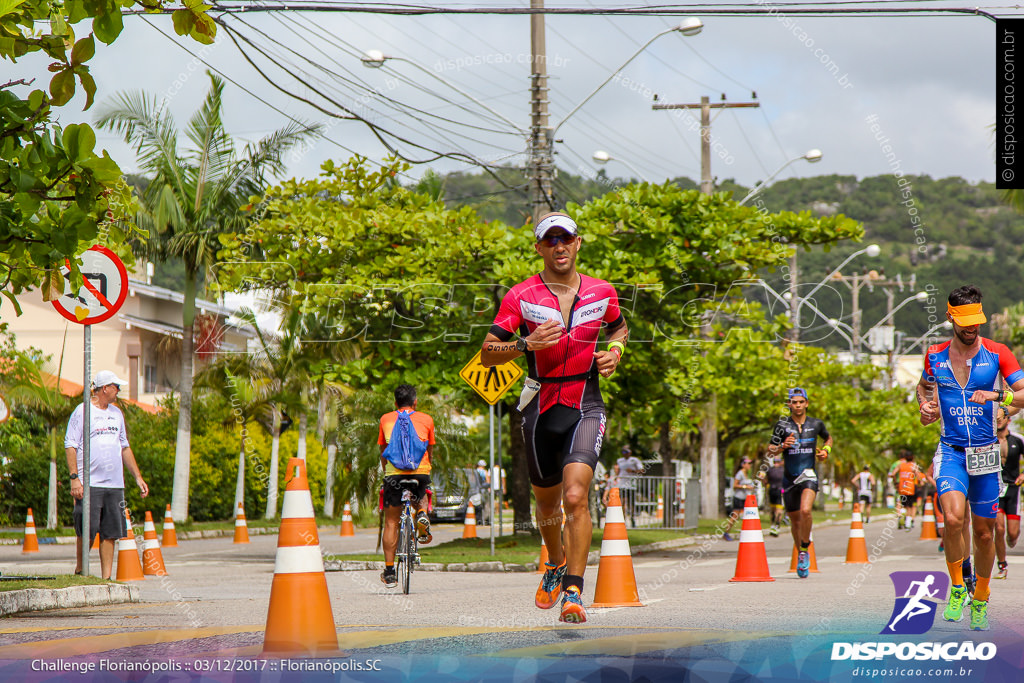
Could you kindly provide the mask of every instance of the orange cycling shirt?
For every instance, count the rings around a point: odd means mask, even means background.
[[[434,422],[430,416],[421,412],[413,411],[410,418],[419,438],[431,445],[435,445],[434,430]],[[385,476],[412,474],[418,475],[423,474],[430,474],[431,470],[429,447],[428,452],[423,458],[418,468],[410,471],[398,470],[390,461],[386,461]],[[381,417],[378,439],[378,444],[385,447],[389,441],[397,419],[397,411],[393,411]],[[407,413],[410,409],[404,409]]]
[[[918,467],[915,463],[904,461],[898,466],[898,493],[901,495],[914,495],[917,483],[921,475]]]

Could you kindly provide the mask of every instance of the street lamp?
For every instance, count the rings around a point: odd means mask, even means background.
[[[552,137],[563,124],[578,110],[585,104],[653,42],[662,36],[677,31],[687,37],[699,34],[703,28],[703,23],[699,18],[693,17],[684,18],[678,25],[658,33],[641,46],[604,81],[572,109],[551,131]]]
[[[793,158],[786,162],[764,180],[753,188],[745,197],[738,202],[741,205],[745,204],[747,200],[764,190],[767,185],[780,173],[786,168],[793,163],[800,160],[805,160],[811,163],[815,163],[821,160],[822,156],[821,150],[817,149],[812,149],[801,155]]]
[[[603,165],[611,161],[618,161],[626,166],[642,181],[646,181],[642,173],[638,170],[630,163],[624,159],[613,157],[607,152],[603,150],[596,150],[592,156],[593,160],[599,164]]]
[[[849,343],[851,352],[856,359],[857,352],[854,348],[854,342],[851,336],[845,333],[842,328],[846,328],[852,332],[852,328],[848,325],[835,318],[828,318],[827,323]]]
[[[891,319],[898,310],[911,301],[917,301],[921,302],[927,300],[929,295],[926,291],[921,291],[908,297],[895,307],[884,317],[873,325],[867,332],[880,326],[887,321]]]
[[[525,135],[530,135],[528,131],[465,91],[459,88],[449,81],[441,77],[429,69],[425,68],[413,60],[401,57],[386,55],[380,50],[372,49],[365,51],[360,60],[365,67],[375,69],[383,67],[388,60],[395,60],[405,62],[425,73],[462,95],[511,126],[518,132]]]
[[[876,244],[871,244],[864,248],[854,252],[849,256],[838,266],[821,281],[806,295],[800,298],[800,302],[797,306],[797,312],[799,312],[799,307],[815,293],[845,266],[854,259],[863,253],[872,258],[876,257],[881,253],[881,248]]]

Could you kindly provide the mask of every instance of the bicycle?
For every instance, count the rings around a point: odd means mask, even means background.
[[[410,581],[413,568],[421,563],[420,557],[417,550],[417,535],[415,527],[414,513],[411,501],[413,492],[407,488],[403,488],[402,497],[403,508],[400,520],[398,542],[395,555],[396,569],[404,594],[408,594],[410,589]],[[420,482],[413,479],[404,479],[397,482],[403,487],[407,485],[418,486]]]

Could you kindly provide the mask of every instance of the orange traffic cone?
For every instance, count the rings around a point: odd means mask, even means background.
[[[469,502],[466,513],[463,534],[462,538],[477,538],[475,510],[473,504]]]
[[[938,502],[938,495],[934,493],[932,497],[933,503],[933,507],[936,519],[936,528],[941,538],[941,533],[944,529],[944,517]]]
[[[340,536],[347,537],[355,536],[354,526],[351,514],[351,510],[350,503],[346,502],[343,509],[342,522],[341,520]]]
[[[820,573],[816,563],[816,557],[813,540],[813,533],[810,538],[810,541],[808,549],[810,560],[810,564],[809,571],[815,573]],[[797,571],[798,553],[798,545],[794,543],[791,566],[787,573],[794,573]]]
[[[167,503],[165,517],[163,528],[163,532],[162,543],[163,547],[177,547],[178,545],[176,537],[176,533],[173,519],[171,513],[171,505]]]
[[[593,607],[610,607],[643,606],[639,598],[623,512],[618,488],[613,488],[609,497],[594,598]]]
[[[244,510],[243,504],[239,501],[235,524],[235,530],[233,543],[238,544],[247,544],[250,542]]]
[[[144,525],[143,554],[143,573],[147,576],[162,576],[167,575],[151,512],[146,510]]]
[[[745,502],[744,507],[735,574],[730,582],[767,582],[774,581],[769,571],[762,527],[755,495],[748,495]]]
[[[98,531],[93,540],[93,542],[90,549],[98,549],[100,544],[100,539]]]
[[[541,574],[545,573],[545,564],[549,559],[549,553],[544,540],[543,536],[541,536],[541,546],[540,555],[538,563],[538,568],[536,573]]]
[[[35,528],[32,508],[28,508],[26,523],[24,531],[23,549],[22,552],[25,553],[39,552],[38,540]]]
[[[313,506],[305,468],[305,461],[299,458],[290,458],[287,467],[288,478],[285,489],[274,576],[271,590],[263,650],[263,654],[295,654],[328,655],[338,653],[338,639],[330,603]]]
[[[869,563],[866,543],[860,509],[860,504],[854,502],[851,526],[845,563]]]
[[[663,497],[659,495],[657,499],[656,516],[656,524],[659,524],[664,518],[664,512]]]
[[[145,580],[142,564],[140,560],[130,517],[127,508],[125,514],[127,525],[127,536],[118,541],[118,553],[116,581],[130,581]]]
[[[927,497],[925,501],[924,513],[922,521],[921,532],[919,540],[938,540],[938,535],[936,529],[936,519],[932,502],[931,497]]]
[[[675,522],[674,527],[681,528],[685,527],[685,498],[680,497],[679,502],[679,508],[675,518]]]

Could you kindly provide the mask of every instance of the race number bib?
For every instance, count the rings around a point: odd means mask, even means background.
[[[1008,488],[1007,482],[1000,480],[999,498],[1004,497]]]
[[[987,446],[969,447],[965,448],[966,462],[966,468],[969,475],[982,475],[1001,471],[1001,464],[999,444],[995,443]]]

